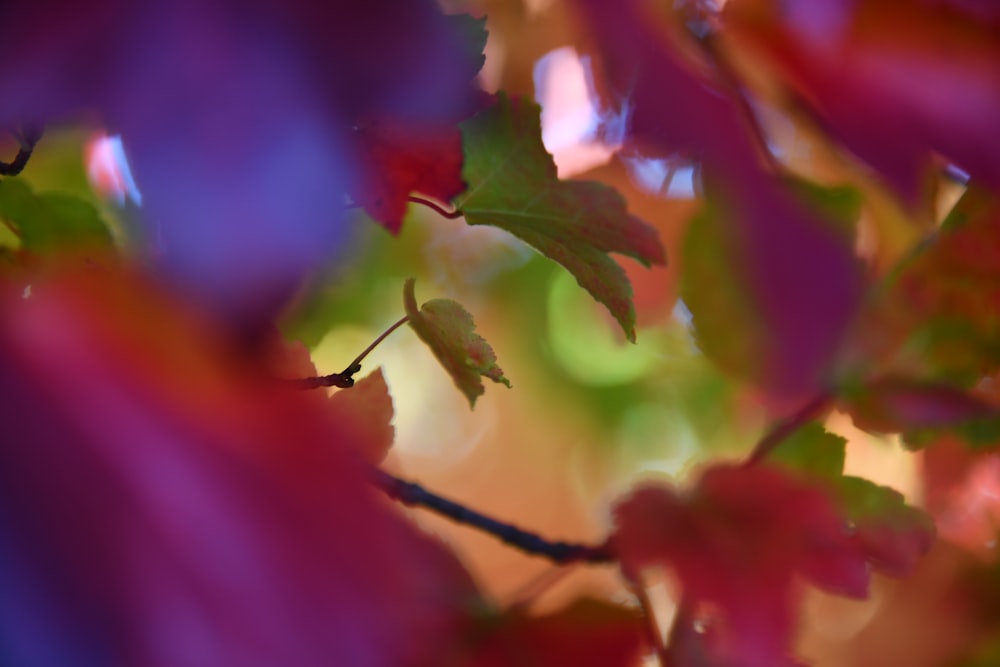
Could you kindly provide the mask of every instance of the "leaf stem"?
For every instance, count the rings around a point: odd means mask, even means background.
[[[393,332],[409,320],[408,316],[403,316],[383,332],[356,357],[343,371],[323,376],[294,379],[287,381],[297,388],[302,389],[313,389],[323,387],[349,388],[354,386],[355,381],[353,376],[361,370],[361,362],[382,342]]]
[[[408,321],[409,317],[405,315],[380,334],[367,348],[356,357],[348,367],[348,371],[355,368],[354,373],[361,369],[361,362],[382,342],[392,333]]]
[[[492,535],[503,542],[527,554],[545,557],[558,564],[580,563],[601,564],[613,562],[616,558],[609,542],[598,545],[588,545],[549,540],[538,535],[492,518],[429,491],[418,484],[400,479],[378,468],[371,467],[369,477],[372,484],[391,498],[409,506],[422,507],[459,523]]]
[[[808,402],[790,417],[775,424],[773,428],[759,440],[743,465],[754,465],[764,460],[774,448],[800,427],[816,418],[830,407],[834,400],[831,394],[825,392],[818,395]]]
[[[416,196],[409,196],[408,201],[422,205],[432,209],[433,210],[443,217],[450,219],[457,219],[464,216],[464,212],[459,209],[455,209],[454,211],[448,211],[436,203],[432,201]]]

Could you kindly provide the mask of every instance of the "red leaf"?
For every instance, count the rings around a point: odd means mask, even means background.
[[[640,614],[621,606],[584,598],[558,613],[539,617],[530,617],[520,612],[515,611],[491,622],[493,630],[489,637],[473,651],[474,655],[466,664],[476,667],[632,667],[638,664],[645,645],[645,626]]]
[[[902,577],[911,572],[918,560],[928,552],[936,537],[936,531],[932,520],[923,511],[907,505],[902,494],[891,488],[880,486],[866,479],[850,476],[845,476],[835,480],[835,492],[841,508],[850,521],[859,544],[867,559],[874,568],[890,576]]]
[[[373,218],[394,234],[399,232],[408,203],[408,196],[415,191],[428,195],[442,202],[449,202],[466,188],[461,176],[463,159],[461,134],[457,126],[405,127],[400,123],[382,122],[367,124],[357,129],[356,133],[368,172],[360,186],[353,189],[351,197]]]
[[[851,596],[865,596],[869,577],[862,553],[850,537],[829,496],[772,468],[721,465],[708,469],[688,495],[681,495],[667,487],[649,486],[641,487],[615,508],[618,529],[614,541],[624,567],[636,571],[654,564],[674,569],[687,596],[695,603],[709,603],[718,607],[724,619],[723,652],[734,665],[762,666],[786,663],[787,653],[794,631],[796,591],[794,580],[797,573],[827,590]]]
[[[409,115],[399,115],[367,117],[356,126],[355,131],[363,172],[350,189],[351,198],[374,219],[395,235],[399,232],[406,211],[409,195],[415,191],[447,203],[467,188],[462,178],[463,153],[458,122],[491,104],[492,96],[478,89],[472,82],[485,61],[484,53],[487,37],[484,19],[475,19],[467,15],[446,16],[447,24],[460,41],[464,54],[455,64],[465,73],[469,84],[461,104],[451,113],[430,122],[414,122]]]
[[[391,422],[394,413],[392,399],[380,367],[348,389],[339,391],[330,397],[328,411],[333,418],[355,437],[351,440],[359,445],[359,452],[364,460],[374,465],[381,463],[392,446],[394,438],[394,429]]]
[[[355,436],[330,421],[323,401],[280,385],[220,336],[138,278],[104,266],[51,281],[38,280],[24,299],[22,285],[0,283],[0,389],[4,444],[0,449],[0,507],[17,509],[0,517],[0,554],[5,568],[16,567],[0,600],[0,613],[22,624],[4,648],[27,664],[206,665],[383,665],[433,665],[443,647],[452,643],[475,593],[468,576],[451,555],[392,513],[368,484],[353,452]]]

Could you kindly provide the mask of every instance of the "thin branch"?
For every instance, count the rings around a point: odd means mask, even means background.
[[[353,375],[360,371],[360,366],[350,366],[344,371],[323,376],[291,379],[283,379],[280,381],[295,389],[308,390],[329,387],[335,387],[344,389],[353,387],[355,383]]]
[[[770,452],[795,431],[805,424],[813,420],[830,408],[833,402],[833,396],[827,393],[821,393],[806,404],[790,417],[777,423],[773,428],[758,441],[753,450],[745,462],[745,465],[753,465],[759,463],[768,456]]]
[[[350,388],[354,386],[355,381],[353,376],[361,370],[361,363],[381,342],[402,325],[408,321],[408,316],[404,316],[384,331],[348,365],[346,369],[340,372],[322,376],[287,380],[286,382],[296,388],[305,390],[326,387]]]
[[[422,205],[432,209],[433,210],[443,217],[450,219],[455,219],[463,217],[464,213],[459,209],[452,211],[448,211],[436,203],[432,201],[416,196],[409,196],[408,201]]]
[[[577,562],[596,564],[610,563],[616,559],[610,544],[588,545],[548,540],[538,535],[484,515],[429,491],[418,484],[400,479],[380,469],[372,467],[370,471],[370,482],[391,498],[409,506],[421,507],[494,536],[503,542],[527,554],[541,556],[559,564],[565,564]]]

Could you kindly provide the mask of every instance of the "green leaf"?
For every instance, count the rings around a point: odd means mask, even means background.
[[[541,142],[540,107],[524,99],[510,100],[501,93],[496,104],[461,124],[465,160],[462,176],[469,188],[454,201],[470,225],[494,225],[516,236],[566,268],[595,299],[606,306],[619,323],[630,341],[635,341],[635,316],[631,286],[623,270],[608,254],[613,252],[631,257],[646,265],[666,263],[665,252],[654,229],[627,213],[624,198],[612,188],[595,182],[558,180],[554,163]]]
[[[724,371],[740,377],[759,378],[766,374],[765,359],[760,351],[768,349],[768,335],[747,283],[742,277],[745,273],[740,261],[740,249],[722,221],[719,205],[710,200],[689,224],[682,246],[682,269],[680,292],[683,302],[692,313],[698,347]]]
[[[847,518],[853,526],[856,535],[873,567],[891,576],[903,576],[910,572],[919,558],[929,550],[937,534],[932,519],[924,512],[906,504],[903,496],[896,490],[876,484],[866,479],[845,475],[835,482],[836,495]]]
[[[34,193],[25,182],[15,178],[0,180],[0,217],[13,224],[21,241],[21,249],[39,253],[61,248],[72,248],[82,246],[96,246],[111,247],[112,239],[108,229],[93,205],[73,195],[56,192]]]
[[[797,472],[830,481],[841,477],[845,460],[846,441],[843,437],[827,432],[819,423],[811,422],[798,429],[774,448],[768,457],[768,461],[779,464]]]
[[[423,304],[418,310],[414,293],[415,282],[412,278],[406,281],[404,288],[404,304],[410,325],[421,339],[427,344],[473,407],[477,398],[486,391],[480,377],[486,377],[496,382],[511,386],[496,362],[494,351],[482,337],[475,333],[475,326],[472,316],[457,302],[446,299],[434,299]]]

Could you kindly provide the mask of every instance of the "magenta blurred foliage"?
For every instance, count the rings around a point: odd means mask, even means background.
[[[655,23],[642,15],[641,3],[633,1],[576,0],[598,46],[610,88],[631,117],[625,147],[646,156],[667,157],[680,154],[699,161],[706,191],[735,214],[725,221],[739,248],[741,265],[734,268],[744,276],[755,307],[768,334],[763,376],[755,379],[770,390],[785,394],[811,393],[820,384],[843,333],[858,304],[864,279],[849,240],[817,219],[764,166],[764,161],[729,90],[697,72],[672,42],[650,28]]]
[[[435,655],[453,639],[461,603],[475,595],[473,585],[455,558],[388,509],[365,481],[345,424],[332,422],[315,396],[279,386],[239,360],[212,331],[193,324],[186,314],[132,277],[88,272],[44,284],[27,300],[13,284],[0,287],[0,395],[4,401],[0,462],[0,664],[33,667],[117,665],[127,667],[324,665],[365,666],[433,665]]]
[[[706,469],[694,488],[683,494],[669,487],[647,484],[639,487],[615,507],[617,529],[615,542],[624,566],[634,572],[658,563],[675,571],[688,604],[698,607],[707,604],[722,618],[711,651],[718,654],[710,663],[735,667],[774,667],[792,664],[787,656],[795,635],[797,611],[802,592],[799,576],[829,593],[865,598],[871,581],[862,546],[852,537],[828,495],[767,466],[717,465]]]
[[[1000,187],[1000,132],[996,132],[1000,101],[1000,55],[995,36],[1000,28],[1000,10],[995,2],[979,0],[912,0],[911,10],[902,9],[908,3],[878,2],[857,3],[844,0],[826,0],[818,12],[816,0],[792,0],[781,4],[780,33],[767,36],[764,41],[804,101],[832,134],[879,173],[909,204],[921,202],[934,152],[957,164],[975,180],[991,187]],[[886,36],[884,26],[892,22],[897,32]]]
[[[146,204],[145,215],[158,263],[173,280],[230,316],[255,324],[273,313],[305,273],[333,257],[344,234],[345,185],[358,163],[351,151],[351,127],[370,115],[424,121],[452,117],[468,104],[470,65],[435,4],[425,0],[317,1],[308,0],[98,1],[39,0],[4,6],[0,34],[5,55],[0,64],[0,124],[39,119],[51,122],[87,117],[122,135]]]

